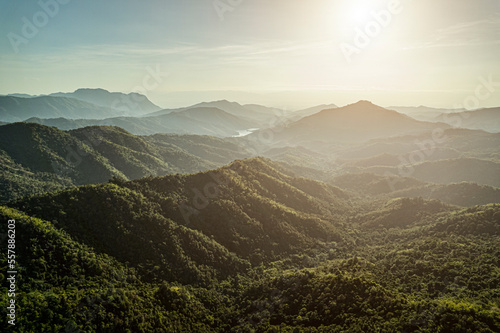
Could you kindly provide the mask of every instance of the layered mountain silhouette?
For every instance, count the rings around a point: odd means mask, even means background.
[[[401,198],[368,201],[359,199],[336,187],[295,176],[269,159],[255,158],[235,162],[216,170],[190,175],[174,175],[130,181],[114,180],[106,184],[82,186],[23,199],[0,207],[0,217],[5,220],[16,219],[16,234],[16,252],[23,261],[22,278],[16,301],[23,305],[23,315],[16,326],[43,331],[43,327],[64,327],[113,331],[183,331],[234,332],[253,329],[351,331],[352,325],[365,332],[376,326],[392,331],[420,332],[423,326],[431,332],[446,328],[498,331],[500,318],[489,302],[498,292],[499,278],[497,272],[500,205],[491,204],[463,209],[421,198]],[[0,234],[7,233],[6,224],[1,224]],[[47,306],[36,301],[42,297],[47,298]],[[40,312],[54,315],[40,316]]]
[[[132,182],[120,181],[102,185],[81,187],[17,202],[13,206],[41,219],[62,221],[60,226],[74,237],[92,247],[108,253],[124,262],[132,260],[145,242],[152,245],[145,253],[157,253],[152,260],[161,265],[158,275],[164,270],[170,275],[179,270],[171,261],[180,259],[175,257],[162,261],[160,255],[171,247],[171,241],[166,241],[163,237],[178,237],[197,238],[203,242],[208,242],[191,230],[198,230],[240,257],[255,263],[270,259],[283,253],[292,253],[308,246],[314,246],[321,237],[327,237],[333,241],[343,241],[342,220],[337,215],[351,210],[347,202],[350,197],[340,189],[310,180],[295,177],[269,160],[259,159],[251,159],[235,162],[221,169],[193,175],[174,175],[157,178],[148,178]],[[219,269],[229,269],[228,264],[218,260],[216,254],[220,249],[212,253]],[[84,216],[75,214],[80,208],[89,212]],[[110,223],[99,226],[99,220],[104,218]],[[69,213],[62,217],[57,206]],[[114,235],[115,241],[109,242],[106,235]],[[184,275],[188,282],[193,282],[189,275]],[[132,203],[126,208],[121,204]],[[148,210],[140,209],[147,204]],[[157,217],[147,222],[153,216]]]
[[[137,93],[132,93],[126,94],[119,92],[112,92],[102,89],[96,89],[82,88],[70,93],[62,93],[62,92],[50,94],[50,96],[65,97],[73,98],[100,106],[115,109],[124,112],[128,115],[142,115],[160,110],[161,108],[153,103],[144,95]]]
[[[96,118],[100,119],[122,115],[124,112],[111,108],[97,105],[87,102],[71,98],[46,96],[27,98],[8,96],[0,96],[0,120],[7,122],[16,122],[23,121],[31,117],[48,118],[59,118],[59,117],[71,119],[89,119]]]
[[[437,117],[444,114],[460,112],[465,111],[465,109],[457,109],[435,108],[420,105],[422,106],[413,107],[391,106],[386,108],[392,110],[405,114],[417,120],[435,122]]]
[[[445,185],[426,182],[410,177],[404,177],[392,174],[379,175],[372,173],[365,172],[363,173],[349,173],[331,178],[328,183],[363,197],[369,197],[372,199],[377,196],[381,198],[399,198],[403,197],[432,199],[441,201],[448,204],[466,207],[491,203],[500,203],[500,188],[491,186],[479,185],[475,183],[467,182],[454,183]]]
[[[486,108],[478,110],[457,112],[458,113],[442,114],[435,119],[438,121],[447,123],[454,127],[483,130],[494,133],[500,133],[500,108]]]
[[[461,182],[473,182],[482,185],[488,185],[496,187],[500,187],[500,163],[495,161],[473,158],[461,157],[463,158],[447,159],[434,161],[430,161],[414,164],[407,164],[396,167],[370,167],[365,170],[383,175],[388,174],[410,176],[428,182],[447,184]]]
[[[247,128],[251,128],[257,124],[243,120],[216,108],[193,108],[150,117],[120,117],[101,120],[33,119],[29,121],[52,125],[69,130],[82,127],[79,131],[63,132],[41,126],[15,124],[3,126],[0,132],[3,136],[2,157],[4,164],[3,181],[6,185],[3,200],[28,194],[78,184],[100,183],[114,177],[134,179],[150,175],[160,175],[178,172],[196,172],[229,163],[232,159],[254,156],[258,154],[284,162],[289,169],[318,180],[328,180],[330,172],[351,173],[370,172],[382,175],[411,176],[427,182],[437,182],[447,184],[463,182],[474,182],[481,185],[498,186],[498,164],[495,160],[500,142],[498,134],[462,129],[442,129],[441,125],[415,121],[407,117],[366,102],[361,102],[344,108],[325,110],[283,128],[270,128],[280,145],[295,144],[299,136],[290,136],[289,132],[308,133],[300,143],[310,148],[292,147],[271,148],[276,142],[263,142],[258,135],[234,140],[230,149],[222,148],[230,142],[208,137],[160,135],[138,138],[130,133],[141,134],[170,133],[227,136],[233,136]],[[349,119],[344,127],[367,138],[372,136],[397,134],[403,127],[418,134],[371,140],[360,143],[349,141],[352,137],[338,132],[338,119]],[[392,121],[384,125],[388,132],[367,133],[362,130],[369,125],[368,119],[351,118],[367,114]],[[83,128],[90,125],[111,125],[126,129],[122,133],[123,137],[116,142],[117,135],[112,136],[113,140],[103,139],[99,133],[109,131],[117,133],[121,130],[96,127],[92,130]],[[86,134],[98,142],[101,146],[91,145],[89,154],[74,153],[87,150]],[[134,140],[145,141],[149,148],[129,148]],[[186,152],[184,140],[197,142],[196,150]],[[433,141],[432,127],[439,131],[439,142]],[[34,149],[29,155],[25,154],[25,144]],[[316,132],[310,123],[322,123]],[[339,147],[332,150],[332,145],[341,143]],[[77,171],[72,165],[78,160]],[[208,146],[200,145],[206,139]],[[50,146],[60,141],[56,148]],[[339,135],[343,136],[342,140],[335,139]],[[26,160],[27,156],[35,156],[30,160]],[[482,170],[480,173],[466,170]],[[171,144],[174,137],[177,143]],[[90,164],[81,163],[80,159]]]
[[[500,143],[500,135],[496,133],[488,133],[483,131],[451,128],[441,131],[438,127],[438,131],[434,133],[427,131],[414,135],[405,135],[389,138],[376,139],[350,147],[337,150],[340,159],[371,159],[384,154],[394,155],[391,159],[393,162],[396,155],[400,161],[410,161],[410,155],[413,155],[412,160],[418,163],[427,160],[455,158],[465,155],[482,158],[494,158],[498,152],[497,148]]]
[[[408,115],[415,119],[425,121],[446,123],[453,127],[460,128],[483,130],[494,133],[500,132],[500,108],[484,108],[475,110],[455,109],[440,109],[421,106],[419,107],[389,107],[389,109]]]
[[[275,118],[283,115],[285,111],[275,108],[270,108],[265,106],[253,104],[254,105],[242,105],[236,102],[232,102],[225,100],[218,100],[220,101],[206,102],[199,103],[188,107],[173,109],[167,109],[148,114],[147,116],[156,116],[183,112],[192,109],[212,109],[216,108],[241,119],[252,123],[256,127],[270,127],[274,125]]]
[[[16,283],[17,329],[21,331],[183,332],[500,332],[500,315],[498,311],[500,239],[500,133],[460,128],[446,118],[425,122],[363,101],[343,107],[322,105],[293,113],[260,105],[218,101],[172,110],[157,110],[146,101],[129,116],[112,102],[130,95],[109,93],[103,90],[82,89],[64,96],[9,96],[12,109],[4,115],[31,114],[29,121],[0,125],[0,219],[0,242],[13,238],[8,226],[15,222]],[[85,119],[80,113],[120,112],[104,119]],[[483,126],[495,113],[465,115]],[[6,250],[0,254],[3,268],[13,264]],[[4,285],[0,298],[7,305],[9,291]],[[31,109],[16,105],[31,99]],[[35,103],[45,106],[36,112]],[[240,135],[258,128],[252,135]],[[50,113],[59,118],[45,119]]]
[[[111,178],[134,179],[151,175],[156,176],[175,173],[190,173],[209,169],[226,164],[237,158],[248,157],[249,153],[241,146],[212,137],[197,137],[193,136],[181,137],[174,135],[158,135],[150,137],[138,137],[118,127],[89,127],[67,132],[41,125],[29,123],[6,124],[0,128],[0,157],[2,161],[1,186],[0,199],[5,201],[22,196],[65,187],[72,185],[90,184],[106,182]]]
[[[51,118],[84,119],[102,119],[124,115],[139,116],[161,109],[152,103],[146,96],[136,93],[125,94],[116,92],[112,93],[102,89],[79,89],[72,93],[56,93],[45,96],[33,96],[22,94],[14,94],[6,96],[0,96],[0,120],[8,122],[12,122],[23,121],[29,118],[35,117],[44,119]]]
[[[407,116],[375,105],[367,101],[360,101],[360,102],[339,108],[325,110],[292,123],[277,131],[275,138],[275,142],[281,144],[299,144],[311,145],[315,142],[344,143],[352,143],[361,142],[377,138],[395,136],[405,134],[417,133],[430,130],[437,128],[448,128],[450,125],[442,124],[437,124],[418,121]]]
[[[102,119],[67,119],[63,118],[51,119],[30,118],[25,122],[37,123],[49,126],[53,126],[64,130],[68,130],[91,126],[115,126],[120,127],[136,135],[145,135],[163,133],[209,135],[223,137],[237,136],[240,132],[258,126],[257,123],[239,118],[217,108],[211,107],[196,107],[161,115],[140,117],[118,117]]]
[[[296,121],[301,119],[305,117],[313,115],[321,111],[331,109],[337,108],[338,106],[334,104],[324,104],[320,105],[304,109],[291,112],[288,116],[287,118],[291,121]]]

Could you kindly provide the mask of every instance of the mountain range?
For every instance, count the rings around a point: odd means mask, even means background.
[[[150,116],[156,116],[182,112],[191,109],[200,109],[216,108],[241,119],[244,120],[255,123],[256,126],[271,126],[268,124],[278,113],[284,113],[284,111],[274,108],[270,108],[259,105],[242,105],[236,102],[232,102],[225,100],[219,100],[221,101],[204,102],[183,108],[161,110],[147,115]]]
[[[7,122],[19,122],[35,116],[42,118],[53,118],[58,117],[70,119],[81,118],[105,118],[118,116],[123,113],[111,108],[99,106],[94,104],[78,100],[71,98],[46,96],[29,98],[25,98],[9,96],[0,96],[0,120]]]
[[[301,116],[301,111],[290,113],[274,108],[269,108],[257,105],[250,105],[244,106],[237,103],[225,101],[207,102],[180,109],[166,109],[146,114],[139,117],[113,117],[102,119],[76,119],[72,117],[45,118],[39,117],[32,117],[24,121],[37,123],[56,127],[63,130],[68,130],[91,126],[117,126],[137,135],[146,135],[158,133],[194,134],[203,135],[210,135],[224,137],[237,136],[251,129],[266,128],[274,127],[280,123],[280,119],[289,116],[298,120]],[[317,107],[318,111],[322,107]]]
[[[456,127],[484,130],[489,132],[496,133],[500,132],[500,108],[486,108],[472,111],[465,111],[453,113],[441,114],[435,120],[444,122]]]
[[[0,101],[9,107],[0,114],[11,119],[0,125],[0,218],[0,243],[12,245],[10,227],[15,219],[16,310],[16,330],[30,332],[393,332],[500,332],[500,261],[500,133],[494,130],[497,109],[472,111],[454,110],[408,109],[405,114],[363,101],[343,107],[324,105],[296,111],[225,101],[206,102],[179,109],[161,109],[145,99],[131,111],[113,101],[128,97],[138,102],[140,96],[110,93],[99,89],[80,89],[72,93],[60,93],[49,96],[3,96]],[[7,279],[10,262],[7,251],[1,251],[0,278]],[[8,286],[0,287],[0,302],[8,304]],[[424,121],[411,118],[420,112],[430,117]],[[29,113],[30,117],[18,123],[12,118]],[[93,112],[107,117],[85,118]],[[5,316],[9,315],[6,305],[0,311]]]
[[[217,108],[209,107],[199,107],[155,116],[135,117],[118,117],[102,119],[71,119],[61,118],[51,119],[31,118],[26,120],[26,122],[36,123],[59,128],[65,130],[75,129],[90,126],[117,126],[137,135],[145,135],[161,133],[191,134],[208,135],[223,137],[237,136],[240,132],[251,128],[255,128],[259,124],[239,118]]]
[[[1,189],[0,198],[4,201],[34,193],[76,185],[102,183],[114,177],[125,179],[135,179],[150,175],[157,176],[175,173],[190,173],[209,169],[226,164],[235,159],[249,156],[247,150],[240,145],[212,137],[195,136],[157,135],[149,137],[137,137],[118,127],[88,127],[67,132],[41,125],[29,123],[16,123],[2,126],[0,130],[0,150],[2,162],[2,172],[0,176]]]
[[[500,132],[500,124],[499,122],[500,108],[483,108],[474,110],[456,109],[438,109],[421,106],[419,107],[389,107],[389,109],[408,115],[418,120],[425,121],[446,123],[454,127],[459,128],[476,129],[496,133]]]
[[[112,92],[102,89],[90,89],[79,89],[71,93],[62,93],[62,92],[50,94],[50,96],[64,97],[73,98],[100,106],[116,109],[130,115],[139,115],[154,112],[160,110],[161,108],[153,103],[145,96],[141,94],[132,92],[133,93],[126,94],[118,92]]]
[[[500,186],[498,175],[498,155],[499,135],[480,131],[454,129],[426,122],[420,122],[366,102],[361,102],[347,107],[322,111],[281,128],[267,129],[273,136],[270,140],[261,136],[262,130],[241,138],[217,139],[213,137],[186,136],[185,134],[228,136],[255,125],[215,108],[196,108],[173,112],[164,115],[135,118],[120,117],[99,121],[57,119],[58,126],[70,131],[66,132],[43,126],[36,126],[32,123],[3,125],[0,129],[0,147],[4,163],[2,200],[7,200],[32,193],[69,186],[103,182],[113,177],[135,179],[149,175],[158,176],[176,172],[185,173],[201,171],[226,164],[235,159],[261,155],[285,163],[287,168],[324,182],[336,174],[368,172],[381,175],[412,176],[422,181],[449,184],[467,181],[495,187]],[[367,112],[385,122],[381,130],[369,132],[364,129],[374,118],[356,120]],[[183,140],[208,143],[192,151],[186,151]],[[378,138],[363,142],[350,140],[354,132],[367,139],[384,133],[389,138]],[[183,136],[151,134],[162,132],[177,132]],[[439,133],[438,141],[433,141],[432,128]],[[51,124],[51,120],[37,119],[32,122]],[[102,125],[113,124],[115,128],[105,126],[83,127],[96,124]],[[410,135],[397,136],[404,128]],[[345,132],[335,131],[341,123]],[[146,137],[136,137],[133,133],[151,135]],[[346,136],[346,128],[353,132]],[[96,141],[99,145],[88,144]]]
[[[0,96],[0,121],[13,122],[23,121],[29,118],[36,117],[45,119],[50,118],[83,119],[101,119],[125,115],[138,116],[161,109],[148,100],[146,96],[136,93],[125,94],[123,93],[112,93],[102,89],[79,89],[72,93],[56,93],[48,95],[33,96],[24,94],[16,94],[5,96]]]
[[[465,109],[456,109],[434,108],[420,105],[422,106],[414,107],[392,106],[386,108],[392,110],[393,110],[406,115],[410,116],[415,119],[422,121],[435,121],[437,117],[443,114],[454,113],[465,111]]]
[[[301,144],[306,147],[317,147],[326,144],[335,144],[358,143],[378,138],[398,136],[404,134],[414,134],[439,128],[446,129],[449,125],[442,123],[438,124],[418,121],[408,116],[375,105],[367,101],[360,102],[339,108],[328,109],[283,126],[274,132],[273,138],[274,144],[284,146]],[[249,136],[258,136],[258,132]]]
[[[21,199],[0,207],[2,219],[16,219],[16,230],[21,236],[16,243],[16,252],[24,263],[19,269],[24,278],[16,299],[23,307],[23,315],[16,323],[18,327],[41,330],[45,327],[94,330],[175,331],[235,332],[253,330],[340,331],[353,332],[378,327],[386,331],[431,332],[450,327],[475,331],[496,331],[500,326],[500,316],[492,305],[500,283],[498,266],[500,227],[499,222],[500,206],[491,204],[464,209],[421,198],[403,198],[369,201],[360,200],[337,187],[295,176],[272,161],[255,158],[236,162],[216,170],[190,175],[171,175],[128,182],[116,179],[104,184],[83,186]],[[2,224],[0,232],[7,232],[6,224]],[[48,302],[35,301],[42,297]]]

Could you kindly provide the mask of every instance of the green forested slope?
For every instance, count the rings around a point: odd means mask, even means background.
[[[500,325],[500,205],[492,204],[463,209],[432,200],[402,198],[391,200],[359,200],[335,187],[295,176],[272,161],[259,158],[235,162],[221,169],[192,175],[176,175],[125,182],[117,179],[110,183],[85,186],[37,196],[10,203],[13,208],[0,207],[2,233],[6,231],[6,219],[16,219],[19,275],[19,326],[28,332],[77,331],[190,332],[499,332]],[[3,273],[6,263],[6,251],[0,253]]]
[[[151,264],[168,266],[171,260],[179,254],[164,259],[158,254],[177,242],[161,240],[173,233],[189,233],[193,229],[200,231],[233,252],[244,258],[257,262],[267,261],[281,254],[295,252],[317,243],[317,239],[329,237],[339,241],[343,239],[343,213],[349,211],[348,198],[341,190],[314,181],[291,177],[269,161],[261,158],[235,162],[225,168],[193,175],[174,175],[157,178],[147,178],[130,182],[117,181],[101,185],[81,187],[56,193],[38,196],[16,202],[13,206],[38,217],[49,220],[97,249],[123,256],[124,261],[139,262],[133,258],[138,248],[151,245]],[[213,254],[214,263],[221,261],[222,253]],[[109,235],[115,235],[115,240],[108,241]],[[195,236],[184,235],[175,237],[187,238]],[[165,246],[161,251],[155,248]],[[197,266],[205,262],[199,261]]]
[[[0,127],[0,157],[2,164],[0,175],[0,200],[3,202],[24,196],[77,185],[103,183],[114,177],[125,179],[135,179],[151,175],[156,176],[179,173],[193,173],[214,168],[246,155],[246,150],[237,144],[214,138],[206,137],[161,135],[150,137],[135,136],[118,127],[90,127],[66,132],[51,127],[30,123],[14,123]]]
[[[137,271],[124,265],[108,255],[95,252],[92,248],[74,241],[72,237],[49,222],[27,216],[14,210],[0,206],[0,216],[1,220],[16,219],[16,256],[18,273],[16,277],[16,315],[15,327],[2,322],[6,331],[25,332],[107,332],[128,330],[135,332],[190,332],[194,331],[215,332],[216,320],[197,295],[204,296],[208,291],[164,282],[160,284],[145,283],[139,279]],[[7,261],[3,250],[0,259],[2,272],[6,272]],[[7,288],[2,286],[1,303],[7,302]],[[2,306],[2,317],[7,318],[6,306]],[[1,233],[6,232],[6,223],[2,223]],[[6,275],[0,274],[1,279],[5,279]]]

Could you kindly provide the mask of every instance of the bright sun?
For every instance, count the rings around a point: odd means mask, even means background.
[[[348,1],[341,1],[339,5],[335,6],[334,10],[338,11],[343,18],[345,23],[356,24],[362,24],[366,22],[371,19],[371,12],[379,10],[388,6],[388,0],[350,0]]]
[[[346,6],[345,16],[346,20],[351,22],[351,24],[359,24],[367,21],[370,15],[371,5],[369,1],[363,0],[359,0],[357,1],[353,1]]]
[[[346,0],[344,1],[337,2],[332,6],[332,10],[336,19],[332,21],[331,17],[327,19],[330,23],[333,33],[337,32],[344,36],[352,35],[355,28],[363,28],[366,23],[372,20],[372,12],[379,10],[383,8],[387,7],[387,0]]]

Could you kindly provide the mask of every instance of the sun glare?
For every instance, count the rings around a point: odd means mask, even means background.
[[[353,2],[349,4],[347,9],[345,13],[346,17],[346,21],[347,20],[352,24],[359,24],[365,22],[369,17],[370,10],[370,6],[368,1],[353,1]]]
[[[334,19],[330,16],[325,18],[329,25],[332,33],[343,38],[350,36],[356,27],[359,27],[369,20],[370,16],[370,12],[373,8],[373,4],[369,1],[365,0],[355,0],[351,1],[345,1],[337,2],[332,5],[330,13],[333,14]]]
[[[374,0],[354,0],[352,1],[342,1],[340,5],[335,5],[333,9],[336,13],[336,15],[343,29],[353,29],[366,23],[372,18],[371,13],[379,8],[379,7],[384,5],[384,1]]]

